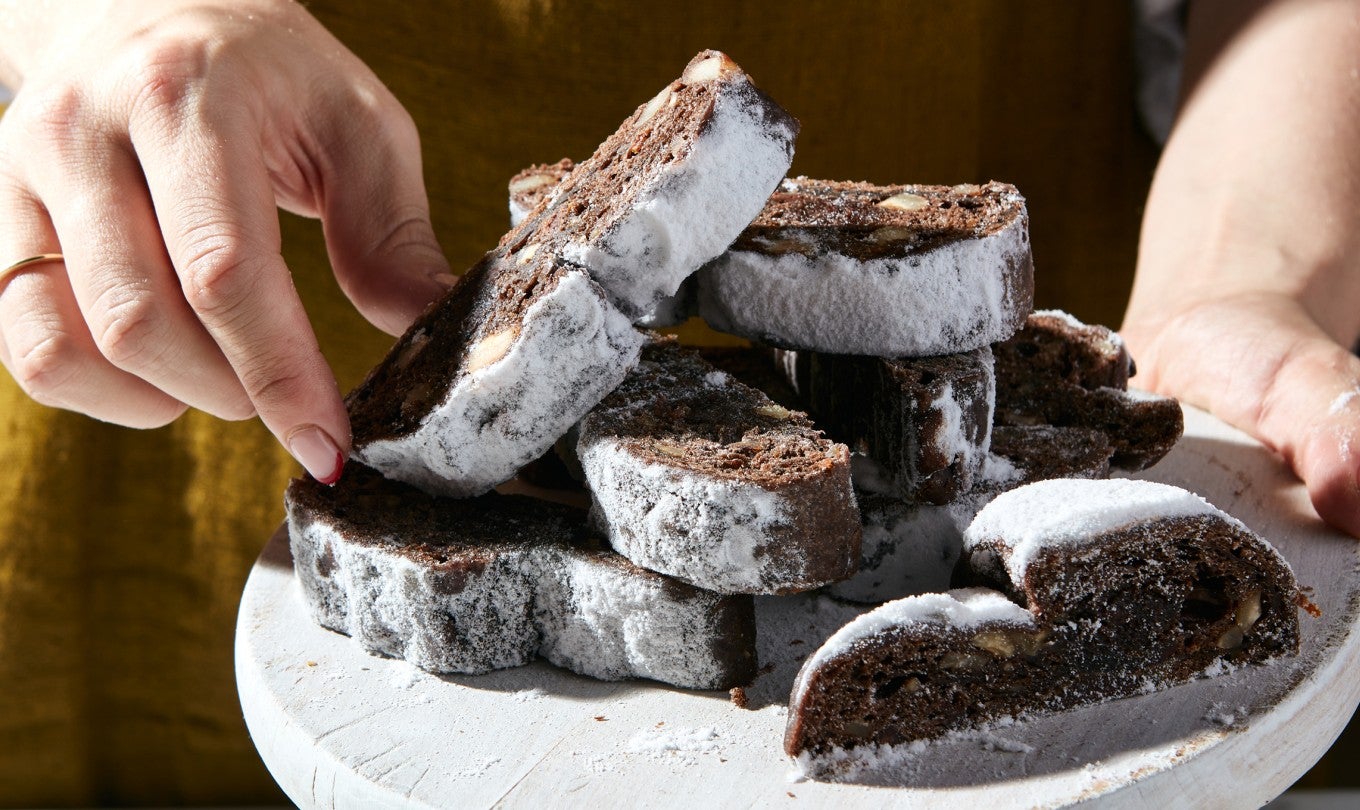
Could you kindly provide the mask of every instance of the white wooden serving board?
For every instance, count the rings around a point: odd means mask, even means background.
[[[770,667],[749,690],[749,708],[736,708],[725,693],[683,691],[647,682],[601,683],[541,663],[482,676],[435,677],[398,661],[369,656],[345,637],[314,625],[301,601],[282,529],[270,540],[247,582],[238,618],[236,652],[238,688],[249,730],[268,768],[291,798],[302,807],[961,807],[1050,807],[1096,799],[1115,807],[1244,807],[1264,804],[1304,773],[1332,743],[1360,701],[1360,647],[1355,619],[1360,608],[1360,545],[1319,522],[1303,489],[1271,453],[1199,410],[1186,409],[1186,438],[1147,477],[1192,489],[1239,518],[1281,549],[1323,613],[1319,620],[1301,613],[1303,648],[1298,657],[1154,693],[935,743],[894,772],[869,779],[890,784],[827,784],[800,780],[781,748],[787,695],[799,661],[856,611],[819,596],[758,600],[761,661]]]

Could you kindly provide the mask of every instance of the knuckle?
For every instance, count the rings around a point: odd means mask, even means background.
[[[306,401],[307,379],[303,374],[287,370],[282,363],[267,361],[243,370],[240,375],[241,382],[250,398],[263,411],[278,411],[287,409],[291,404]]]
[[[126,72],[132,95],[132,108],[134,113],[162,115],[167,111],[177,110],[191,97],[198,82],[206,74],[211,58],[211,46],[203,40],[145,36],[132,50],[130,67]]]
[[[66,388],[78,372],[79,351],[70,337],[60,333],[53,333],[14,353],[12,358],[15,381],[25,393],[40,404],[61,408],[64,402],[59,393]]]
[[[188,240],[191,245],[180,265],[184,295],[191,307],[202,316],[215,319],[232,315],[246,298],[251,268],[250,254],[242,242],[235,238],[219,236]]]
[[[421,207],[409,206],[394,211],[380,237],[373,246],[372,251],[373,256],[383,257],[414,250],[421,251],[432,251],[436,255],[442,255],[434,235],[427,213]]]
[[[164,333],[165,321],[154,301],[146,297],[135,297],[107,309],[96,324],[94,337],[100,352],[115,366],[124,370],[142,369],[154,364],[156,358],[165,348]]]
[[[59,82],[37,89],[35,93],[22,95],[20,108],[24,113],[27,126],[47,143],[58,146],[79,140],[87,131],[88,101],[79,87],[72,83]]]
[[[419,154],[420,141],[418,128],[414,119],[408,110],[390,94],[385,95],[391,101],[378,111],[389,127],[398,148],[405,150],[410,154]]]

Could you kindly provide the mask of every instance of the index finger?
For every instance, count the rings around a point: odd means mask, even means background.
[[[314,478],[329,483],[338,477],[349,448],[349,421],[333,375],[322,354],[280,251],[281,241],[275,197],[264,160],[258,128],[250,126],[250,113],[240,110],[211,114],[190,95],[181,103],[156,115],[135,116],[129,124],[133,147],[140,159],[163,235],[186,300],[227,357],[264,423]]]

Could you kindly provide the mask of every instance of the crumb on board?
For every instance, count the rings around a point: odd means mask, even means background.
[[[598,722],[607,722],[607,717],[603,715],[598,715],[593,717],[594,720]]]
[[[737,708],[744,709],[748,707],[748,698],[745,689],[740,686],[730,688],[729,693],[731,701]]]

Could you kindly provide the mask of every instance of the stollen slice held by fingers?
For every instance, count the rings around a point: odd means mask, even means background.
[[[391,477],[442,495],[468,496],[486,492],[538,457],[620,381],[636,360],[642,339],[628,323],[737,237],[788,168],[798,123],[755,87],[735,63],[720,53],[705,51],[690,62],[683,76],[641,107],[590,158],[579,165],[451,291],[420,318],[349,398],[355,457]]]

